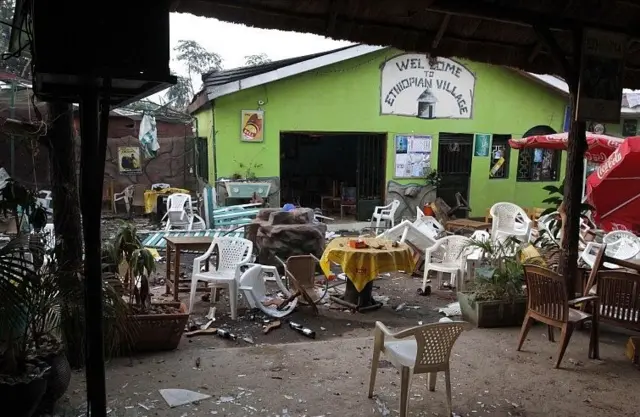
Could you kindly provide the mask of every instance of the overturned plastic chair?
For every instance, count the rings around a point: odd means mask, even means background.
[[[287,297],[291,297],[291,294],[282,281],[277,271],[277,267],[257,264],[247,264],[248,268],[242,274],[239,279],[239,290],[243,292],[251,308],[253,309],[257,308],[267,315],[276,318],[284,317],[292,313],[296,308],[298,301],[297,297],[293,298],[283,309],[267,307],[264,302],[269,300],[264,277],[264,272],[269,272],[275,277],[275,281],[280,291]]]
[[[411,379],[414,374],[428,373],[428,386],[430,391],[435,391],[437,372],[444,372],[447,401],[447,416],[452,416],[452,404],[450,370],[450,359],[451,351],[455,342],[464,329],[466,323],[459,321],[449,321],[451,322],[434,323],[411,328],[392,334],[387,327],[380,322],[376,322],[374,333],[374,345],[368,397],[372,399],[381,352],[385,357],[394,367],[400,371],[401,382],[400,405],[399,416],[404,417],[408,416],[408,401]]]
[[[179,229],[180,230],[205,230],[206,226],[205,222],[201,217],[194,213],[192,200],[190,195],[182,193],[177,193],[169,195],[167,202],[167,211],[163,219],[163,221],[166,217],[166,226],[165,230]]]

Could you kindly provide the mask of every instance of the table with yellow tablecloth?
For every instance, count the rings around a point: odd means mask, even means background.
[[[157,198],[161,195],[168,195],[178,193],[190,194],[189,190],[178,188],[167,188],[159,190],[146,190],[144,193],[144,209],[145,214],[152,213],[156,211]]]
[[[371,238],[362,238],[369,248],[357,249],[349,246],[349,238],[334,238],[327,246],[320,261],[320,265],[326,276],[331,275],[331,262],[339,264],[356,291],[361,293],[380,273],[402,271],[411,272],[414,268],[414,260],[409,246],[405,244],[398,244],[395,248],[390,240]]]

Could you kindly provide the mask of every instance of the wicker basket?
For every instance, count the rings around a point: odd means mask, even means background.
[[[167,303],[155,303],[152,305],[159,305],[175,307],[179,309],[180,313],[174,314],[160,314],[132,315],[131,319],[135,321],[134,325],[136,330],[132,342],[132,350],[136,352],[145,351],[173,350],[177,348],[188,321],[189,315],[184,303],[173,302]]]

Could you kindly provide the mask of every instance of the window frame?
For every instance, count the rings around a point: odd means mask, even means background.
[[[502,180],[509,179],[510,170],[511,164],[511,148],[508,142],[512,135],[500,134],[492,134],[489,158],[489,173],[488,178],[491,180]],[[500,177],[492,176],[490,172],[495,164],[495,160],[493,158],[494,146],[503,146],[503,155],[505,162],[500,169],[504,168],[505,175]],[[496,138],[499,143],[496,145]]]
[[[516,169],[516,182],[559,182],[562,157],[562,150],[558,150],[539,148],[525,148],[519,150]],[[536,149],[542,149],[542,151],[552,151],[552,164],[551,169],[555,174],[555,178],[543,179],[533,179],[533,163],[529,169],[529,178],[524,178],[520,177],[521,167],[520,169],[522,155],[528,153],[532,155],[530,159],[533,159],[533,154]]]

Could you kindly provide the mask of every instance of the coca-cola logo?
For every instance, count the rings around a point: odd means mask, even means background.
[[[618,223],[611,223],[612,230],[617,231],[630,231],[628,227],[626,225]]]
[[[617,149],[622,142],[621,140],[611,139],[609,139],[607,143],[607,146],[612,149]]]
[[[603,162],[607,159],[607,155],[606,154],[602,152],[598,153],[590,152],[585,152],[585,157],[591,161],[594,162],[599,163]]]
[[[622,161],[622,156],[618,150],[617,150],[598,167],[596,173],[597,173],[597,177],[601,180],[617,165]]]

